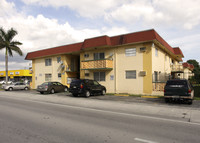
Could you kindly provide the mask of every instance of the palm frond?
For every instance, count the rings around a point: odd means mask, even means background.
[[[22,45],[22,43],[18,41],[12,41],[10,44],[11,46],[16,45]]]
[[[11,48],[7,48],[6,46],[7,52],[8,50],[8,55],[12,57],[13,57],[13,56]]]
[[[23,56],[23,53],[19,47],[15,45],[11,46],[10,46],[12,51],[16,52],[18,54],[21,56]]]
[[[12,28],[11,29],[7,31],[6,38],[7,41],[11,42],[16,35],[18,34],[17,31]]]
[[[0,36],[2,40],[2,41],[6,41],[6,32],[1,26],[0,31]]]

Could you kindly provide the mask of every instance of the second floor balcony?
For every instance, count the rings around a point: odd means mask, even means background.
[[[182,64],[172,64],[171,67],[171,72],[183,72],[184,71],[183,66]]]
[[[104,59],[100,60],[92,60],[82,61],[81,64],[81,70],[99,70],[97,69],[104,70],[112,70],[113,68],[113,60],[107,59]]]

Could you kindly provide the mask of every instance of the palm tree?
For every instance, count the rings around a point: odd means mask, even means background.
[[[18,41],[14,41],[13,38],[18,34],[17,31],[12,28],[7,31],[5,31],[1,26],[0,31],[0,50],[5,49],[5,60],[6,76],[6,85],[8,81],[8,55],[12,57],[13,57],[13,52],[11,51],[13,51],[20,55],[21,57],[23,54],[21,50],[18,46],[18,45],[22,45],[23,44]]]

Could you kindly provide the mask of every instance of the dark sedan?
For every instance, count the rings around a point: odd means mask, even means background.
[[[37,87],[37,91],[41,93],[41,94],[45,93],[49,93],[54,94],[56,92],[64,92],[68,91],[68,87],[64,85],[59,82],[44,82],[44,83],[40,85]]]

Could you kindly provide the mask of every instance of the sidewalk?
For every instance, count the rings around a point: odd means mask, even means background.
[[[138,115],[145,116],[155,117],[163,119],[169,119],[187,122],[198,123],[200,124],[200,109],[196,109],[189,106],[184,107],[175,106],[171,106],[167,104],[152,104],[132,102],[116,101],[98,99],[94,99],[98,97],[101,98],[106,98],[102,96],[93,97],[89,98],[77,98],[69,96],[65,96],[61,94],[57,94],[51,95],[53,94],[42,95],[38,93],[26,92],[10,92],[0,91],[0,97],[13,98],[21,100],[24,100],[40,102],[55,104],[70,106],[81,108],[88,108],[97,110],[101,110],[114,112],[118,112],[128,114]],[[105,97],[109,98],[109,95]]]

